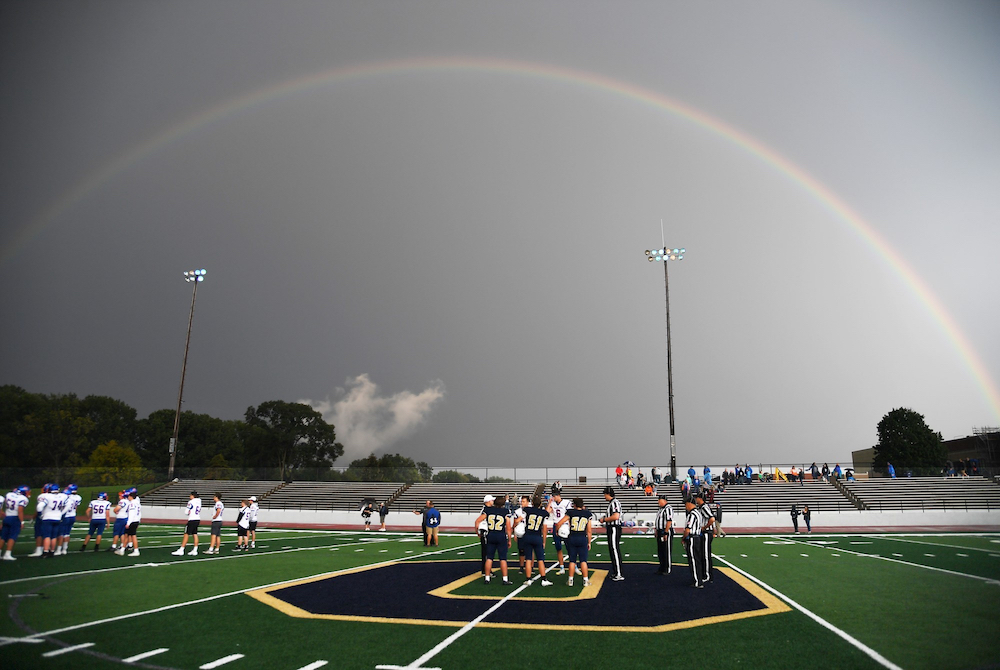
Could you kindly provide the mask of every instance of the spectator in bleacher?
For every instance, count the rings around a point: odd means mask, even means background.
[[[792,482],[799,481],[801,485],[800,472],[801,472],[797,467],[793,465],[789,472],[788,476],[791,483]]]
[[[615,475],[619,488],[624,488],[625,483],[624,476],[624,470],[622,465],[618,465],[615,471]]]
[[[851,468],[846,468],[845,473],[847,481],[855,481],[854,472],[855,471]]]
[[[653,483],[659,485],[661,482],[661,477],[659,469],[656,465],[651,468],[651,476]]]
[[[813,481],[817,481],[819,478],[819,470],[816,463],[814,461],[810,467],[810,471],[811,477]]]
[[[706,466],[703,469],[703,473],[704,481],[706,486],[712,486],[712,475],[710,467]]]
[[[387,500],[381,503],[378,511],[380,518],[380,526],[379,531],[382,532],[386,531],[386,527],[385,522],[387,515],[389,511],[388,504]]]
[[[645,477],[639,468],[636,478],[636,487],[640,489],[644,489],[646,484]]]
[[[830,470],[828,463],[824,463],[824,465],[822,468],[821,473],[823,481],[829,482]]]
[[[646,483],[645,487],[644,488],[644,492],[645,496],[652,496],[654,491],[653,487],[651,483]]]
[[[842,472],[841,467],[838,462],[833,469],[833,474],[834,478],[838,480],[842,477]]]
[[[805,505],[802,512],[802,516],[805,523],[807,527],[807,533],[811,533],[811,512],[808,505]]]
[[[747,484],[752,484],[753,469],[748,463],[745,470],[745,476]]]
[[[896,478],[896,474],[895,469],[891,463],[887,462],[887,470],[890,477],[890,478],[894,479]]]
[[[800,513],[796,505],[793,504],[790,512],[793,526],[795,534],[799,534],[798,519]]]

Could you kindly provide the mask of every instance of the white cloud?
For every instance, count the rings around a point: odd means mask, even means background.
[[[335,426],[338,441],[345,446],[344,463],[389,447],[400,440],[413,434],[424,424],[434,407],[443,399],[445,391],[443,382],[436,381],[419,393],[404,391],[391,395],[380,395],[380,388],[365,373],[346,381],[345,387],[336,389],[333,400],[314,401],[305,398],[299,402],[309,405],[322,414],[324,420]]]

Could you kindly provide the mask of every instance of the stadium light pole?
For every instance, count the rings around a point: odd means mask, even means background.
[[[682,248],[666,248],[664,244],[663,248],[645,251],[648,262],[663,261],[665,288],[666,322],[666,354],[668,385],[669,436],[671,479],[676,480],[677,476],[676,463],[675,425],[672,376],[672,359],[669,296],[668,261],[682,261],[686,250]]]
[[[168,482],[173,479],[181,409],[188,354],[198,285],[205,280],[206,269],[185,271],[183,275],[185,281],[193,284],[193,289],[182,368],[178,398],[172,437],[169,446]]]

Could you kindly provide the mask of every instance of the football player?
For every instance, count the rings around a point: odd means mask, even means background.
[[[125,491],[128,497],[127,512],[127,528],[125,532],[125,538],[123,541],[132,547],[132,551],[127,554],[131,557],[137,557],[140,555],[137,537],[137,529],[141,521],[141,501],[134,486]],[[121,547],[117,550],[118,555],[125,555],[125,547]]]
[[[30,488],[25,485],[16,488],[6,494],[4,501],[4,516],[0,538],[0,547],[5,545],[6,550],[3,554],[3,560],[12,561],[16,560],[12,554],[13,547],[19,535],[23,522],[24,510],[29,501],[30,493]]]
[[[490,583],[494,555],[499,558],[503,584],[508,585],[512,584],[508,577],[507,554],[511,544],[511,524],[504,508],[493,505],[488,505],[476,520],[474,527],[478,528],[480,523],[485,521],[487,532],[486,536],[485,583]]]
[[[218,492],[213,495],[214,505],[213,516],[211,522],[210,547],[206,553],[211,554],[218,553],[221,549],[221,537],[223,517],[225,506],[221,500],[221,496]]]
[[[518,541],[519,547],[523,552],[522,556],[526,559],[525,568],[526,580],[530,580],[535,559],[537,562],[542,587],[551,586],[552,582],[546,578],[546,570],[544,560],[544,549],[546,533],[546,520],[549,516],[548,511],[543,508],[540,497],[535,496],[530,507],[524,508],[524,535]]]
[[[583,583],[585,587],[590,585],[587,559],[592,540],[592,531],[591,524],[592,512],[586,509],[583,498],[575,498],[573,502],[573,507],[566,512],[566,516],[557,524],[557,528],[565,523],[569,525],[569,536],[566,543],[569,555],[569,574],[567,585],[573,586],[576,563],[579,562],[584,579]]]
[[[112,545],[108,551],[116,551],[120,545],[124,547],[125,533],[127,529],[127,517],[128,499],[124,490],[118,493],[118,501],[112,510],[116,516],[113,528],[113,541]]]
[[[42,536],[44,540],[42,558],[53,558],[58,542],[59,534],[59,526],[62,520],[66,496],[60,492],[58,484],[50,484],[48,492],[45,496],[44,505],[42,511]]]
[[[70,484],[62,491],[65,498],[65,504],[63,512],[63,517],[59,529],[58,546],[56,550],[56,555],[67,555],[69,543],[72,528],[76,520],[77,509],[82,502],[82,498],[77,492],[79,487],[75,484]]]
[[[36,512],[34,522],[35,551],[28,556],[33,557],[39,557],[43,556],[44,544],[44,537],[42,533],[42,511],[48,496],[48,492],[51,484],[46,482],[41,489],[36,501]]]
[[[258,519],[259,507],[256,496],[250,496],[250,502],[249,519],[250,547],[255,549],[256,530]],[[382,518],[382,528],[379,530],[384,530],[384,515]]]
[[[96,537],[94,552],[99,551],[99,547],[109,517],[109,513],[112,506],[109,500],[107,492],[100,492],[97,498],[90,501],[87,510],[89,522],[88,532],[82,545],[79,551],[85,551],[92,537]]]
[[[565,574],[563,550],[563,539],[555,530],[555,526],[565,517],[567,512],[572,506],[570,501],[562,499],[562,488],[552,488],[552,498],[549,503],[547,510],[553,523],[553,540],[556,551],[558,570],[557,574],[561,575]]]

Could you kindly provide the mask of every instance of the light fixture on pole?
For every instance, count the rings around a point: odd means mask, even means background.
[[[664,269],[666,316],[666,352],[668,387],[669,431],[669,439],[671,478],[675,481],[677,476],[676,467],[676,453],[674,407],[673,399],[671,333],[670,324],[668,265],[668,261],[679,261],[684,259],[685,248],[664,248],[645,251],[648,262],[662,261]]]
[[[182,368],[178,398],[172,437],[169,444],[169,454],[168,481],[173,480],[181,409],[189,346],[198,285],[205,280],[206,269],[185,271],[183,275],[185,281],[193,284],[193,290]]]

